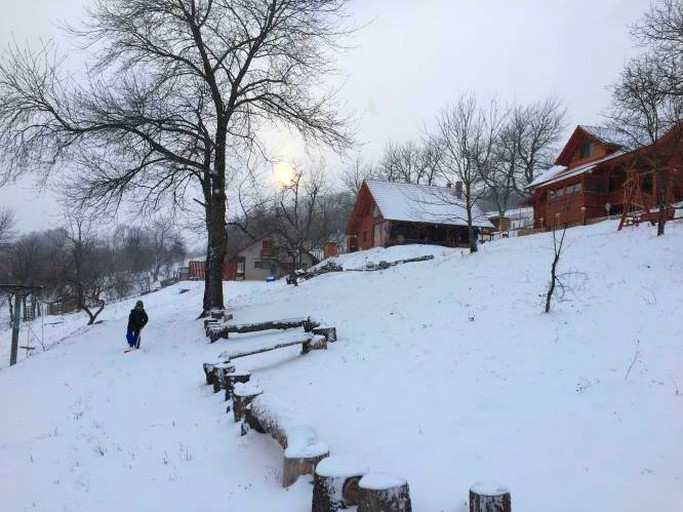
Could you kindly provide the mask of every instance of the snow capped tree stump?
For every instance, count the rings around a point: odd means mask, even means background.
[[[323,335],[328,343],[336,342],[337,338],[336,327],[317,327],[312,329],[312,333],[318,335]]]
[[[214,393],[218,393],[221,389],[223,385],[223,377],[226,373],[233,372],[235,368],[230,361],[214,364],[211,374],[213,375],[212,381]]]
[[[360,499],[358,507],[358,512],[411,512],[412,510],[408,484],[406,480],[389,474],[381,473],[368,473],[359,481]]]
[[[335,512],[339,510],[358,505],[360,491],[358,485],[360,480],[367,472],[367,468],[345,458],[332,456],[325,459],[318,464],[315,471],[312,504],[312,512]]]
[[[240,383],[245,383],[249,382],[251,376],[251,372],[247,371],[241,371],[235,370],[233,371],[224,373],[223,378],[223,382],[222,386],[225,391],[225,401],[229,400],[232,396],[235,384]]]
[[[245,415],[245,411],[247,407],[255,398],[263,393],[263,392],[258,386],[247,383],[248,384],[237,383],[234,387],[232,395],[233,395],[233,413],[235,422],[239,422]]]
[[[288,487],[294,484],[300,475],[313,475],[315,471],[317,464],[325,458],[329,457],[329,449],[326,443],[320,441],[314,431],[309,427],[299,427],[287,432],[287,447],[284,452],[283,469],[283,487]]]
[[[470,512],[511,512],[511,496],[509,490],[504,486],[493,483],[477,483],[471,487],[469,495],[469,508]]]

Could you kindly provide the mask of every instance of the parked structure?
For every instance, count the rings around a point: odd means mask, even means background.
[[[623,223],[630,216],[637,220],[653,220],[655,216],[651,211],[656,206],[657,188],[664,186],[667,206],[683,199],[683,173],[681,169],[683,147],[679,125],[659,139],[655,144],[628,150],[623,136],[617,130],[580,125],[575,130],[551,169],[534,180],[528,188],[532,195],[525,203],[534,207],[534,227],[548,229],[557,224],[582,224],[592,219],[612,215],[620,215]],[[658,183],[653,167],[656,160],[663,167],[664,183]],[[667,218],[673,218],[673,209],[668,207],[666,212]]]
[[[534,213],[532,207],[527,207],[523,208],[507,209],[502,215],[497,211],[489,211],[486,215],[492,224],[494,224],[498,231],[513,231],[526,228],[533,226]]]
[[[454,247],[469,245],[469,239],[465,204],[459,187],[448,188],[402,183],[367,180],[361,185],[351,217],[346,230],[348,251],[365,250],[373,247],[412,243],[436,244]],[[473,225],[481,229],[493,229],[493,225],[474,204],[473,211]]]

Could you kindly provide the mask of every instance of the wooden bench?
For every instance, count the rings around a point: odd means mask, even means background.
[[[218,358],[220,360],[233,359],[266,352],[282,348],[301,345],[301,353],[305,354],[313,350],[327,349],[327,341],[325,336],[306,332],[292,332],[290,333],[278,333],[262,335],[252,338],[247,338],[233,341],[228,349],[221,353]]]
[[[308,317],[303,318],[292,318],[253,323],[235,324],[217,323],[208,323],[206,327],[206,331],[211,343],[215,342],[219,339],[228,339],[230,333],[240,333],[238,334],[270,330],[284,330],[294,328],[303,327],[306,332],[310,332],[314,328],[319,326],[319,323],[312,320]]]
[[[253,386],[236,384],[235,389],[235,395],[238,400],[245,400],[240,395],[248,395],[248,403],[242,406],[240,418],[244,418],[242,432],[243,436],[252,428],[258,432],[270,434],[284,449],[283,466],[283,487],[288,487],[295,483],[300,475],[313,475],[316,467],[320,461],[329,456],[329,448],[327,444],[320,440],[314,430],[303,420],[278,401],[270,397],[264,396],[258,387],[252,390]]]

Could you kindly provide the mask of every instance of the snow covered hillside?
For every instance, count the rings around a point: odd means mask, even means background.
[[[293,288],[280,283],[226,283],[230,307],[239,322],[309,315],[337,328],[340,339],[326,350],[301,356],[295,347],[237,360],[261,387],[307,418],[334,455],[346,455],[409,480],[414,511],[464,511],[469,486],[480,480],[497,480],[512,489],[513,510],[529,512],[674,510],[683,500],[683,321],[683,223],[670,224],[663,239],[646,226],[617,233],[614,221],[569,230],[560,271],[569,273],[570,291],[549,316],[541,313],[552,253],[549,233],[485,244],[477,255],[433,247],[434,259],[373,272],[349,272],[324,274]],[[13,366],[0,371],[0,501],[0,510],[279,511],[310,511],[311,486],[301,479],[293,488],[280,489],[281,449],[268,437],[252,432],[241,438],[221,396],[203,384],[201,363],[213,360],[232,340],[207,343],[196,315],[201,296],[201,283],[183,283],[144,297],[150,320],[139,352],[123,355],[125,320],[132,303],[120,303],[102,313],[103,323],[84,329],[84,319],[71,317],[45,334],[51,348]],[[4,359],[10,333],[3,331],[1,355]]]

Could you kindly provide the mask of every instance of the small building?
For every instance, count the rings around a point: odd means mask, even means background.
[[[533,207],[524,207],[522,208],[515,208],[506,210],[502,215],[497,211],[493,211],[487,212],[486,216],[498,231],[514,231],[531,227],[533,226]]]
[[[459,187],[440,187],[403,183],[365,180],[361,186],[346,231],[348,251],[365,250],[373,247],[412,243],[435,244],[453,247],[469,245],[469,237],[465,204]],[[494,229],[493,225],[481,212],[475,204],[473,210],[473,225],[480,229]]]
[[[190,275],[189,272],[189,266],[182,266],[184,267],[179,267],[178,272],[178,278],[180,281],[184,281],[189,280]]]
[[[188,280],[205,280],[206,262],[203,260],[191,260],[188,264]]]
[[[224,280],[265,280],[270,277],[279,278],[292,271],[292,262],[277,245],[277,237],[268,234],[242,247],[231,257],[226,260],[224,268]],[[299,257],[299,266],[306,268],[317,263],[312,255],[304,252]]]
[[[655,207],[658,187],[664,187],[667,205],[683,199],[683,178],[681,154],[683,148],[680,123],[653,144],[629,150],[622,133],[614,129],[579,125],[575,130],[555,162],[555,166],[536,178],[528,187],[531,196],[524,202],[534,208],[534,228],[549,229],[554,225],[581,224],[593,219],[613,215],[622,215],[622,224],[628,215],[648,212]],[[655,160],[661,163],[664,176],[664,183],[658,183],[653,169]],[[667,214],[670,218],[674,211],[668,207]]]

